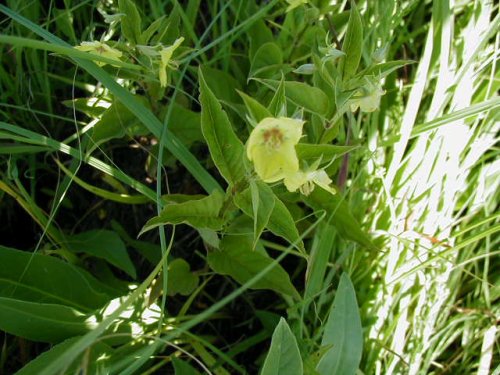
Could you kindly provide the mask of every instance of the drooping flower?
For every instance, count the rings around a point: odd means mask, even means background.
[[[297,191],[297,189],[303,194],[307,196],[313,191],[316,185],[333,194],[335,194],[335,189],[331,185],[332,181],[323,169],[313,169],[306,171],[299,171],[293,174],[288,174],[284,179],[284,183],[288,191],[293,192]]]
[[[263,181],[269,183],[279,181],[288,175],[293,174],[299,171],[299,161],[296,153],[295,146],[299,141],[302,135],[302,128],[305,121],[284,117],[277,118],[265,118],[253,129],[247,143],[247,156],[249,160],[253,162],[256,173]]]
[[[81,51],[86,52],[108,58],[113,60],[120,61],[120,57],[122,56],[122,52],[109,46],[106,44],[98,41],[88,42],[83,41],[79,46],[75,46],[74,48]],[[107,64],[106,62],[96,61],[94,62],[99,66],[103,66]]]
[[[160,51],[160,57],[159,78],[161,87],[166,87],[168,82],[167,77],[167,69],[172,65],[171,60],[173,53],[180,45],[184,41],[184,37],[178,37],[171,46],[165,47]]]
[[[365,77],[366,84],[350,99],[350,107],[352,112],[355,112],[359,107],[362,112],[372,112],[378,109],[380,105],[380,100],[381,96],[385,94],[385,92],[378,81],[376,81],[374,77]]]

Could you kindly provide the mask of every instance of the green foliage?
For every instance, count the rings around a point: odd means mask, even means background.
[[[329,315],[325,325],[321,345],[324,347],[330,347],[322,356],[317,366],[317,370],[321,375],[334,374],[355,374],[359,365],[363,348],[363,339],[361,321],[354,288],[347,274],[343,273],[341,277]]]
[[[302,361],[296,339],[295,338],[286,321],[282,317],[279,323],[276,327],[272,336],[271,345],[263,366],[261,373],[263,375],[299,375],[303,374],[303,368]]]
[[[0,5],[3,16],[0,36],[0,330],[4,331],[0,373],[41,374],[77,373],[146,374],[156,373],[275,374],[468,373],[493,371],[499,292],[494,257],[498,255],[498,117],[500,78],[496,63],[499,18],[495,3],[476,1],[458,3],[412,0],[373,2],[291,1],[153,1],[63,2]]]

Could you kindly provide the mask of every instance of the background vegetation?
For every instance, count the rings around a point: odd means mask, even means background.
[[[500,228],[498,209],[499,51],[499,5],[492,1],[403,0],[361,1],[202,0],[10,1],[0,7],[0,324],[1,336],[0,373],[213,374],[432,374],[499,373],[497,320],[499,311],[498,232]],[[253,128],[266,117],[291,117],[305,121],[303,138],[295,148],[303,167],[322,168],[335,183],[335,195],[317,186],[310,195],[287,191],[280,181],[267,184],[256,175],[244,147]],[[360,98],[367,98],[375,111],[351,106]],[[91,41],[104,43],[112,52],[97,44],[84,51],[72,47]]]

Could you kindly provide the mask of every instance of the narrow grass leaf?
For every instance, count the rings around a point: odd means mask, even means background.
[[[82,359],[83,355],[76,359],[72,366],[67,369],[66,373],[76,373],[79,371],[83,371],[89,374],[99,374],[104,372],[106,359],[111,357],[113,353],[113,349],[109,346],[101,342],[97,342],[85,353],[86,359]],[[57,360],[62,353],[77,341],[80,337],[74,337],[59,343],[36,357],[14,374],[17,375],[39,375],[45,367],[52,362]]]
[[[272,336],[271,346],[265,360],[262,368],[261,375],[303,375],[303,365],[299,349],[295,337],[292,332],[285,319],[281,318]]]

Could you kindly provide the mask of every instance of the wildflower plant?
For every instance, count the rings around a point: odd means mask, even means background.
[[[0,215],[5,233],[18,229],[13,219],[22,210],[23,241],[0,242],[0,293],[0,330],[6,331],[3,359],[19,346],[23,350],[22,363],[0,360],[0,372],[29,374],[88,373],[204,373],[318,374],[467,372],[488,367],[497,330],[490,259],[497,229],[495,163],[498,123],[494,110],[498,107],[494,36],[499,22],[495,6],[477,1],[458,5],[434,2],[432,15],[425,1],[348,2],[314,0],[232,1],[110,1],[81,3],[69,9],[69,2],[54,2],[49,13],[35,5],[20,9],[0,5],[7,27],[0,34],[0,139]],[[454,354],[463,341],[478,350]],[[407,54],[420,62],[418,66],[395,58]],[[455,31],[463,33],[459,43],[449,43]],[[477,295],[488,296],[472,309],[467,301],[477,302]],[[449,287],[455,280],[464,280],[464,289]],[[459,338],[450,327],[459,325],[465,333]],[[416,27],[426,18],[432,18],[431,27]],[[420,31],[429,33],[425,43],[419,39]]]

